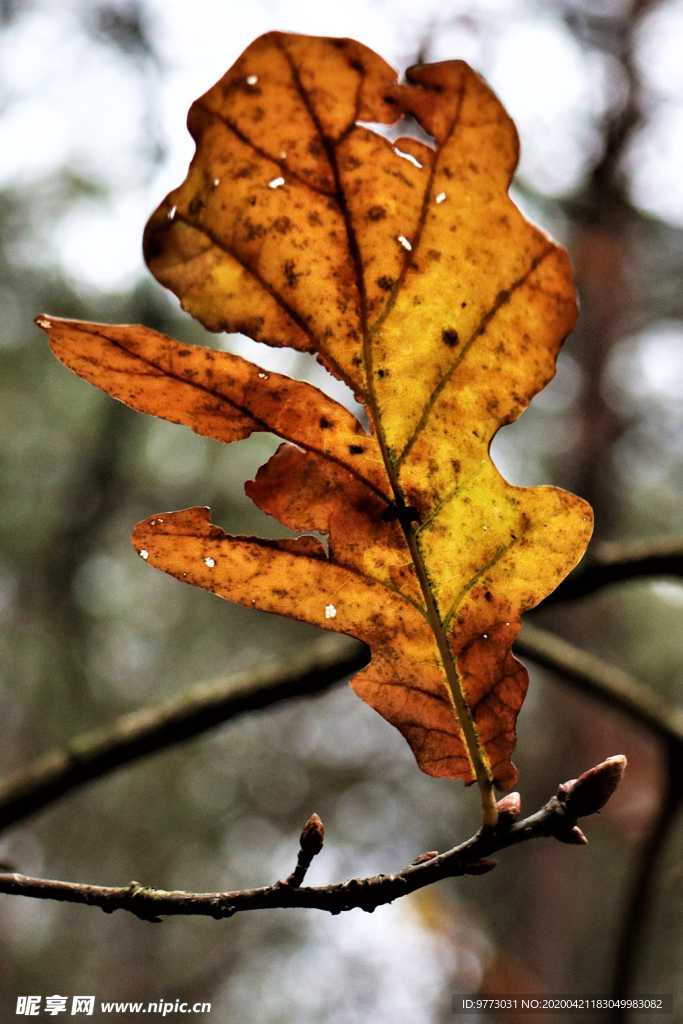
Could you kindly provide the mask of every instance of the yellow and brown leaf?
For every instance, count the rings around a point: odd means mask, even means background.
[[[246,489],[260,507],[296,531],[327,535],[329,549],[312,536],[278,541],[226,536],[200,508],[153,517],[136,527],[133,544],[154,566],[232,600],[354,635],[370,645],[373,661],[352,683],[357,693],[403,732],[427,773],[512,787],[515,722],[527,685],[526,671],[510,654],[522,613],[548,595],[581,557],[591,533],[591,511],[581,499],[553,487],[517,488],[503,480],[489,456],[489,443],[500,426],[513,421],[553,375],[559,346],[576,319],[571,274],[565,252],[523,217],[506,194],[519,150],[514,125],[486,84],[461,61],[410,68],[404,85],[378,56],[357,42],[270,33],[251,45],[221,81],[191,107],[188,123],[198,148],[184,183],[166,198],[146,227],[144,253],[153,272],[209,330],[241,331],[260,341],[315,353],[326,369],[350,385],[369,413],[369,435],[348,411],[307,384],[263,371],[235,355],[180,344],[144,328],[94,325],[43,317],[55,354],[79,374],[130,405],[226,442],[266,429],[287,441]],[[395,124],[403,115],[423,132],[392,143],[370,126]]]

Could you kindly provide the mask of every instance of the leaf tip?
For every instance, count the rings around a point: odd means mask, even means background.
[[[41,314],[35,318],[35,322],[38,327],[45,331],[49,333],[53,326],[52,321],[46,314]]]

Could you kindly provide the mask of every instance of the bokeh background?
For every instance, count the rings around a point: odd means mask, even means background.
[[[277,445],[264,434],[227,447],[130,411],[74,377],[52,357],[32,319],[39,313],[144,324],[184,340],[223,347],[335,389],[311,360],[266,349],[238,336],[207,336],[147,274],[139,251],[143,222],[168,190],[181,182],[194,147],[183,125],[187,109],[261,32],[276,29],[359,38],[401,69],[417,61],[464,57],[490,81],[515,119],[523,142],[515,201],[570,249],[581,296],[581,324],[565,345],[556,379],[494,443],[494,458],[513,483],[559,483],[593,502],[599,540],[642,538],[681,532],[683,393],[683,4],[678,0],[352,0],[329,6],[307,0],[1,0],[0,5],[0,645],[0,772],[9,773],[82,731],[210,678],[307,647],[318,637],[314,628],[239,608],[159,574],[136,558],[128,540],[133,524],[155,512],[205,503],[228,532],[277,532],[277,526],[249,503],[241,488]],[[0,895],[0,1018],[13,1020],[18,994],[95,994],[98,999],[211,1001],[213,1021],[268,1024],[435,1024],[449,1020],[451,992],[606,992],[631,874],[663,789],[663,751],[643,728],[532,665],[532,687],[521,717],[517,762],[524,808],[534,810],[563,781],[613,752],[627,753],[630,765],[623,787],[601,817],[588,821],[586,849],[545,842],[509,851],[490,875],[444,883],[369,915],[356,911],[334,919],[315,911],[249,913],[225,922],[176,918],[155,926],[122,914]],[[404,741],[342,683],[328,693],[250,716],[123,770],[69,796],[0,836],[0,858],[26,873],[80,881],[209,890],[267,883],[291,871],[300,826],[315,809],[327,826],[327,845],[308,876],[315,883],[398,868],[424,850],[445,849],[475,829],[478,799],[461,785],[421,775]],[[635,674],[674,704],[681,703],[683,590],[674,579],[617,585],[589,599],[536,613],[535,621]],[[673,827],[657,882],[633,989],[683,997],[683,827]]]

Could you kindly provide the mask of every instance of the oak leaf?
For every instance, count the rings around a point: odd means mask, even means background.
[[[487,821],[495,819],[492,784],[509,791],[518,776],[511,762],[516,718],[527,688],[527,672],[510,651],[523,614],[549,594],[579,560],[591,535],[591,511],[584,501],[555,487],[514,488],[501,477],[488,452],[498,427],[513,421],[553,375],[560,343],[576,321],[574,291],[566,252],[524,218],[506,192],[519,155],[515,126],[486,84],[460,60],[410,68],[402,85],[382,58],[355,41],[270,33],[253,42],[221,81],[192,105],[187,123],[198,147],[185,182],[168,196],[147,224],[144,243],[149,268],[210,331],[244,332],[258,341],[314,353],[325,368],[349,385],[368,413],[368,433],[349,411],[308,384],[264,371],[233,354],[181,344],[143,327],[95,325],[43,317],[54,351],[71,369],[129,405],[222,441],[236,440],[263,429],[286,441],[245,489],[258,506],[304,537],[278,540],[227,536],[201,507],[153,516],[137,526],[132,540],[139,553],[159,569],[232,600],[352,635],[368,643],[373,661],[351,681],[356,692],[405,735],[425,773],[480,782]],[[401,121],[409,133],[392,143],[376,129]]]

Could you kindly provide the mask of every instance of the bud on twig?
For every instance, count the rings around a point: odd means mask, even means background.
[[[570,780],[558,788],[558,799],[564,804],[567,817],[573,820],[598,812],[606,803],[617,787],[623,775],[627,763],[624,755],[616,755],[583,773],[578,779]]]
[[[324,826],[320,818],[317,813],[313,813],[305,824],[300,836],[300,843],[301,851],[305,853],[309,856],[309,861],[321,851],[324,843]]]
[[[417,856],[412,862],[412,865],[418,865],[433,859],[438,856],[438,851],[429,851]]]
[[[520,794],[516,792],[511,792],[498,801],[498,828],[508,828],[518,819],[521,812],[521,801]]]
[[[571,845],[585,845],[588,841],[582,830],[577,826],[575,826],[570,829],[563,830],[559,828],[554,834],[557,839],[562,842]]]
[[[305,824],[300,836],[300,847],[297,860],[297,864],[293,872],[280,884],[292,887],[300,887],[314,857],[322,850],[324,839],[324,826],[319,816],[314,812]]]

